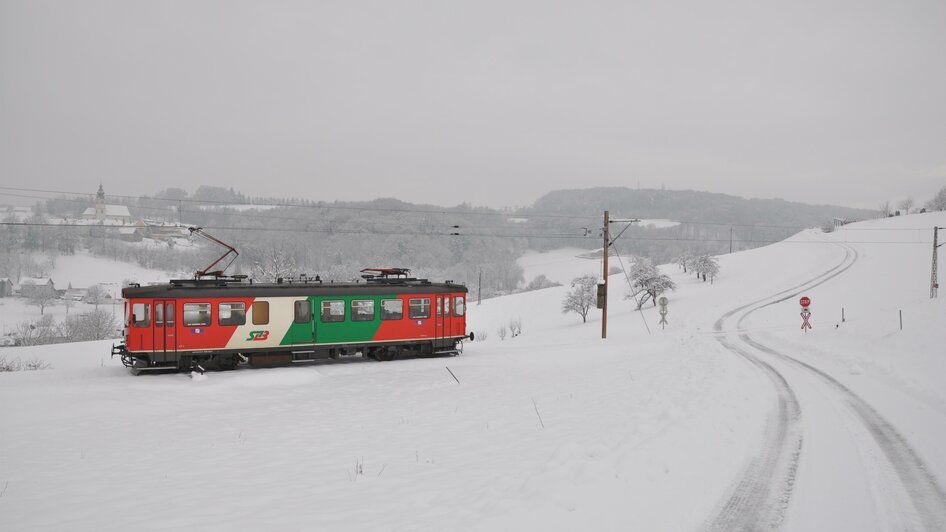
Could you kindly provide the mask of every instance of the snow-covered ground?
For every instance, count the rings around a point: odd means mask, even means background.
[[[126,279],[143,285],[150,283],[161,283],[167,281],[169,273],[154,269],[149,269],[132,263],[93,256],[85,252],[81,252],[71,255],[63,255],[57,256],[54,270],[47,276],[53,279],[58,289],[64,289],[70,284],[77,288],[86,288],[94,284],[120,283]]]
[[[166,282],[171,274],[157,270],[149,269],[127,262],[93,256],[84,252],[56,257],[55,266],[49,276],[54,282],[57,289],[65,289],[71,285],[75,288],[87,288],[93,285],[100,285],[106,294],[113,298],[120,298],[121,282],[127,280],[142,284]],[[64,300],[57,300],[43,310],[42,315],[40,308],[29,304],[28,299],[17,297],[0,298],[0,337],[13,332],[19,324],[26,322],[35,322],[45,314],[51,315],[57,320],[62,320],[67,314],[84,312],[93,309],[94,305],[81,302],[70,302],[68,306]],[[120,319],[123,311],[121,299],[103,301],[99,306],[113,313]],[[5,352],[0,349],[0,356]]]
[[[469,330],[486,332],[486,340],[468,344],[461,357],[377,362],[357,360],[273,369],[244,369],[192,379],[182,374],[133,377],[108,355],[110,342],[0,350],[0,355],[51,361],[53,370],[0,374],[0,465],[0,529],[5,530],[690,530],[946,530],[946,448],[946,363],[943,359],[945,298],[928,299],[932,226],[946,226],[944,212],[857,223],[830,235],[808,230],[780,244],[720,257],[721,275],[712,286],[667,265],[662,268],[677,280],[664,329],[654,306],[639,312],[623,297],[622,275],[613,275],[607,340],[601,340],[600,312],[592,311],[588,322],[559,310],[567,286],[491,299],[469,307]],[[538,272],[562,283],[599,265],[565,249]],[[799,296],[810,296],[813,331],[801,331]],[[522,320],[522,335],[501,341],[497,331],[512,319]]]

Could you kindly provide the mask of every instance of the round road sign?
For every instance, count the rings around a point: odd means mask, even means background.
[[[800,299],[800,303],[802,307],[809,307],[811,302],[810,297],[809,299],[806,295]]]
[[[659,305],[663,307],[667,306],[668,302],[668,299],[665,297],[660,297],[658,301]]]

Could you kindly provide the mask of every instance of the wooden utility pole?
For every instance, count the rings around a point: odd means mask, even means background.
[[[602,307],[602,330],[601,335],[602,339],[606,339],[607,335],[607,320],[608,298],[608,264],[610,244],[609,225],[609,210],[604,211],[603,244],[603,267],[604,289],[604,297]]]
[[[930,298],[936,298],[938,295],[938,265],[937,250],[938,248],[944,244],[938,244],[938,230],[941,227],[934,227],[932,255],[932,268],[930,288]]]
[[[480,305],[481,301],[481,297],[482,275],[482,270],[480,270],[479,273],[478,288],[477,301],[477,305]]]

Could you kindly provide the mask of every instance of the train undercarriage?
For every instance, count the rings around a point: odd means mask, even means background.
[[[395,359],[440,356],[456,356],[462,353],[464,336],[425,342],[360,345],[336,345],[292,346],[292,349],[243,351],[129,352],[124,344],[112,345],[112,357],[120,356],[122,362],[135,375],[151,372],[193,371],[197,372],[233,370],[244,364],[254,367],[270,367],[287,366],[298,363],[355,358],[370,358],[380,361],[391,361]]]

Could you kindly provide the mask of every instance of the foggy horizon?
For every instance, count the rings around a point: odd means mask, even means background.
[[[434,5],[413,2],[233,4],[214,0],[196,3],[56,2],[0,2],[0,178],[6,186],[94,193],[101,182],[110,195],[151,195],[170,186],[193,192],[199,184],[232,188],[251,196],[304,198],[316,201],[367,201],[385,197],[444,206],[522,207],[553,190],[599,187],[688,190],[871,209],[912,196],[920,206],[946,183],[946,74],[940,57],[946,46],[946,5],[938,1],[760,4],[746,1],[725,5],[600,2],[579,7],[560,2],[486,2]],[[0,195],[0,203],[15,203],[17,198]]]

